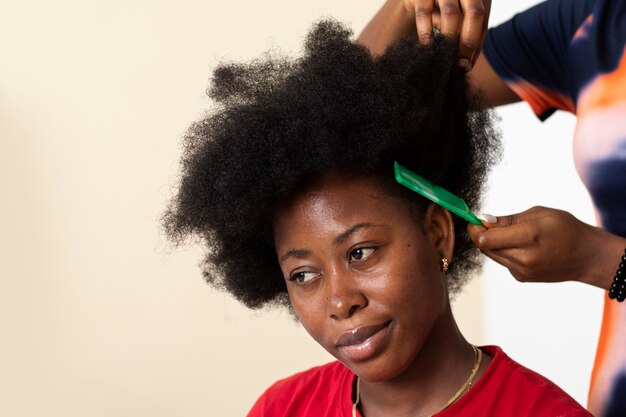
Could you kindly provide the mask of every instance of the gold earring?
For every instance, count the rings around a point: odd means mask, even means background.
[[[442,258],[441,261],[441,269],[443,272],[447,272],[449,268],[449,264],[447,258]]]

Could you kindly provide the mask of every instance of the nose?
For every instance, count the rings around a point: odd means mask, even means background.
[[[358,311],[367,305],[367,298],[362,290],[359,286],[358,279],[348,272],[338,273],[327,274],[325,281],[328,291],[327,295],[328,303],[328,314],[331,319],[338,320],[349,318]]]

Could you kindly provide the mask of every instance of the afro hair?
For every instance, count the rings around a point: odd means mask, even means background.
[[[329,171],[393,178],[394,160],[463,198],[472,207],[478,206],[488,170],[497,158],[499,146],[491,112],[481,107],[479,99],[470,92],[464,71],[457,66],[457,45],[454,40],[439,36],[426,47],[414,37],[400,40],[379,56],[372,56],[365,47],[351,41],[351,31],[331,18],[316,23],[306,38],[303,55],[296,59],[270,52],[248,63],[226,63],[215,69],[208,92],[215,105],[204,117],[189,128],[184,138],[180,183],[163,217],[166,234],[178,244],[190,237],[200,237],[207,250],[202,267],[207,283],[227,291],[251,309],[269,305],[289,305],[286,286],[275,252],[272,228],[272,219],[281,202],[297,190],[300,183],[310,176]],[[479,266],[477,250],[471,245],[462,220],[455,217],[455,258],[448,274],[448,284],[452,293],[459,290],[471,271]],[[422,198],[411,194],[422,210],[428,203]]]

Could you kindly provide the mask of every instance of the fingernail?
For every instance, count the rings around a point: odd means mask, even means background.
[[[469,69],[470,62],[469,59],[465,58],[461,58],[459,61],[459,66],[467,70],[468,69]]]
[[[479,219],[488,223],[494,224],[498,221],[497,217],[489,214],[483,213],[481,213],[476,216],[479,218]]]

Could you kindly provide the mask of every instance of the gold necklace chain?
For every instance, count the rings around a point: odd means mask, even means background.
[[[439,413],[454,403],[465,391],[470,389],[472,385],[474,379],[480,367],[482,360],[482,350],[478,349],[475,345],[472,345],[474,353],[474,365],[472,370],[468,378],[465,382],[455,394],[447,401],[445,405],[432,414],[431,413],[431,417],[434,415]],[[356,413],[358,405],[360,401],[360,380],[357,375],[356,399],[352,407],[352,417],[356,417]]]

